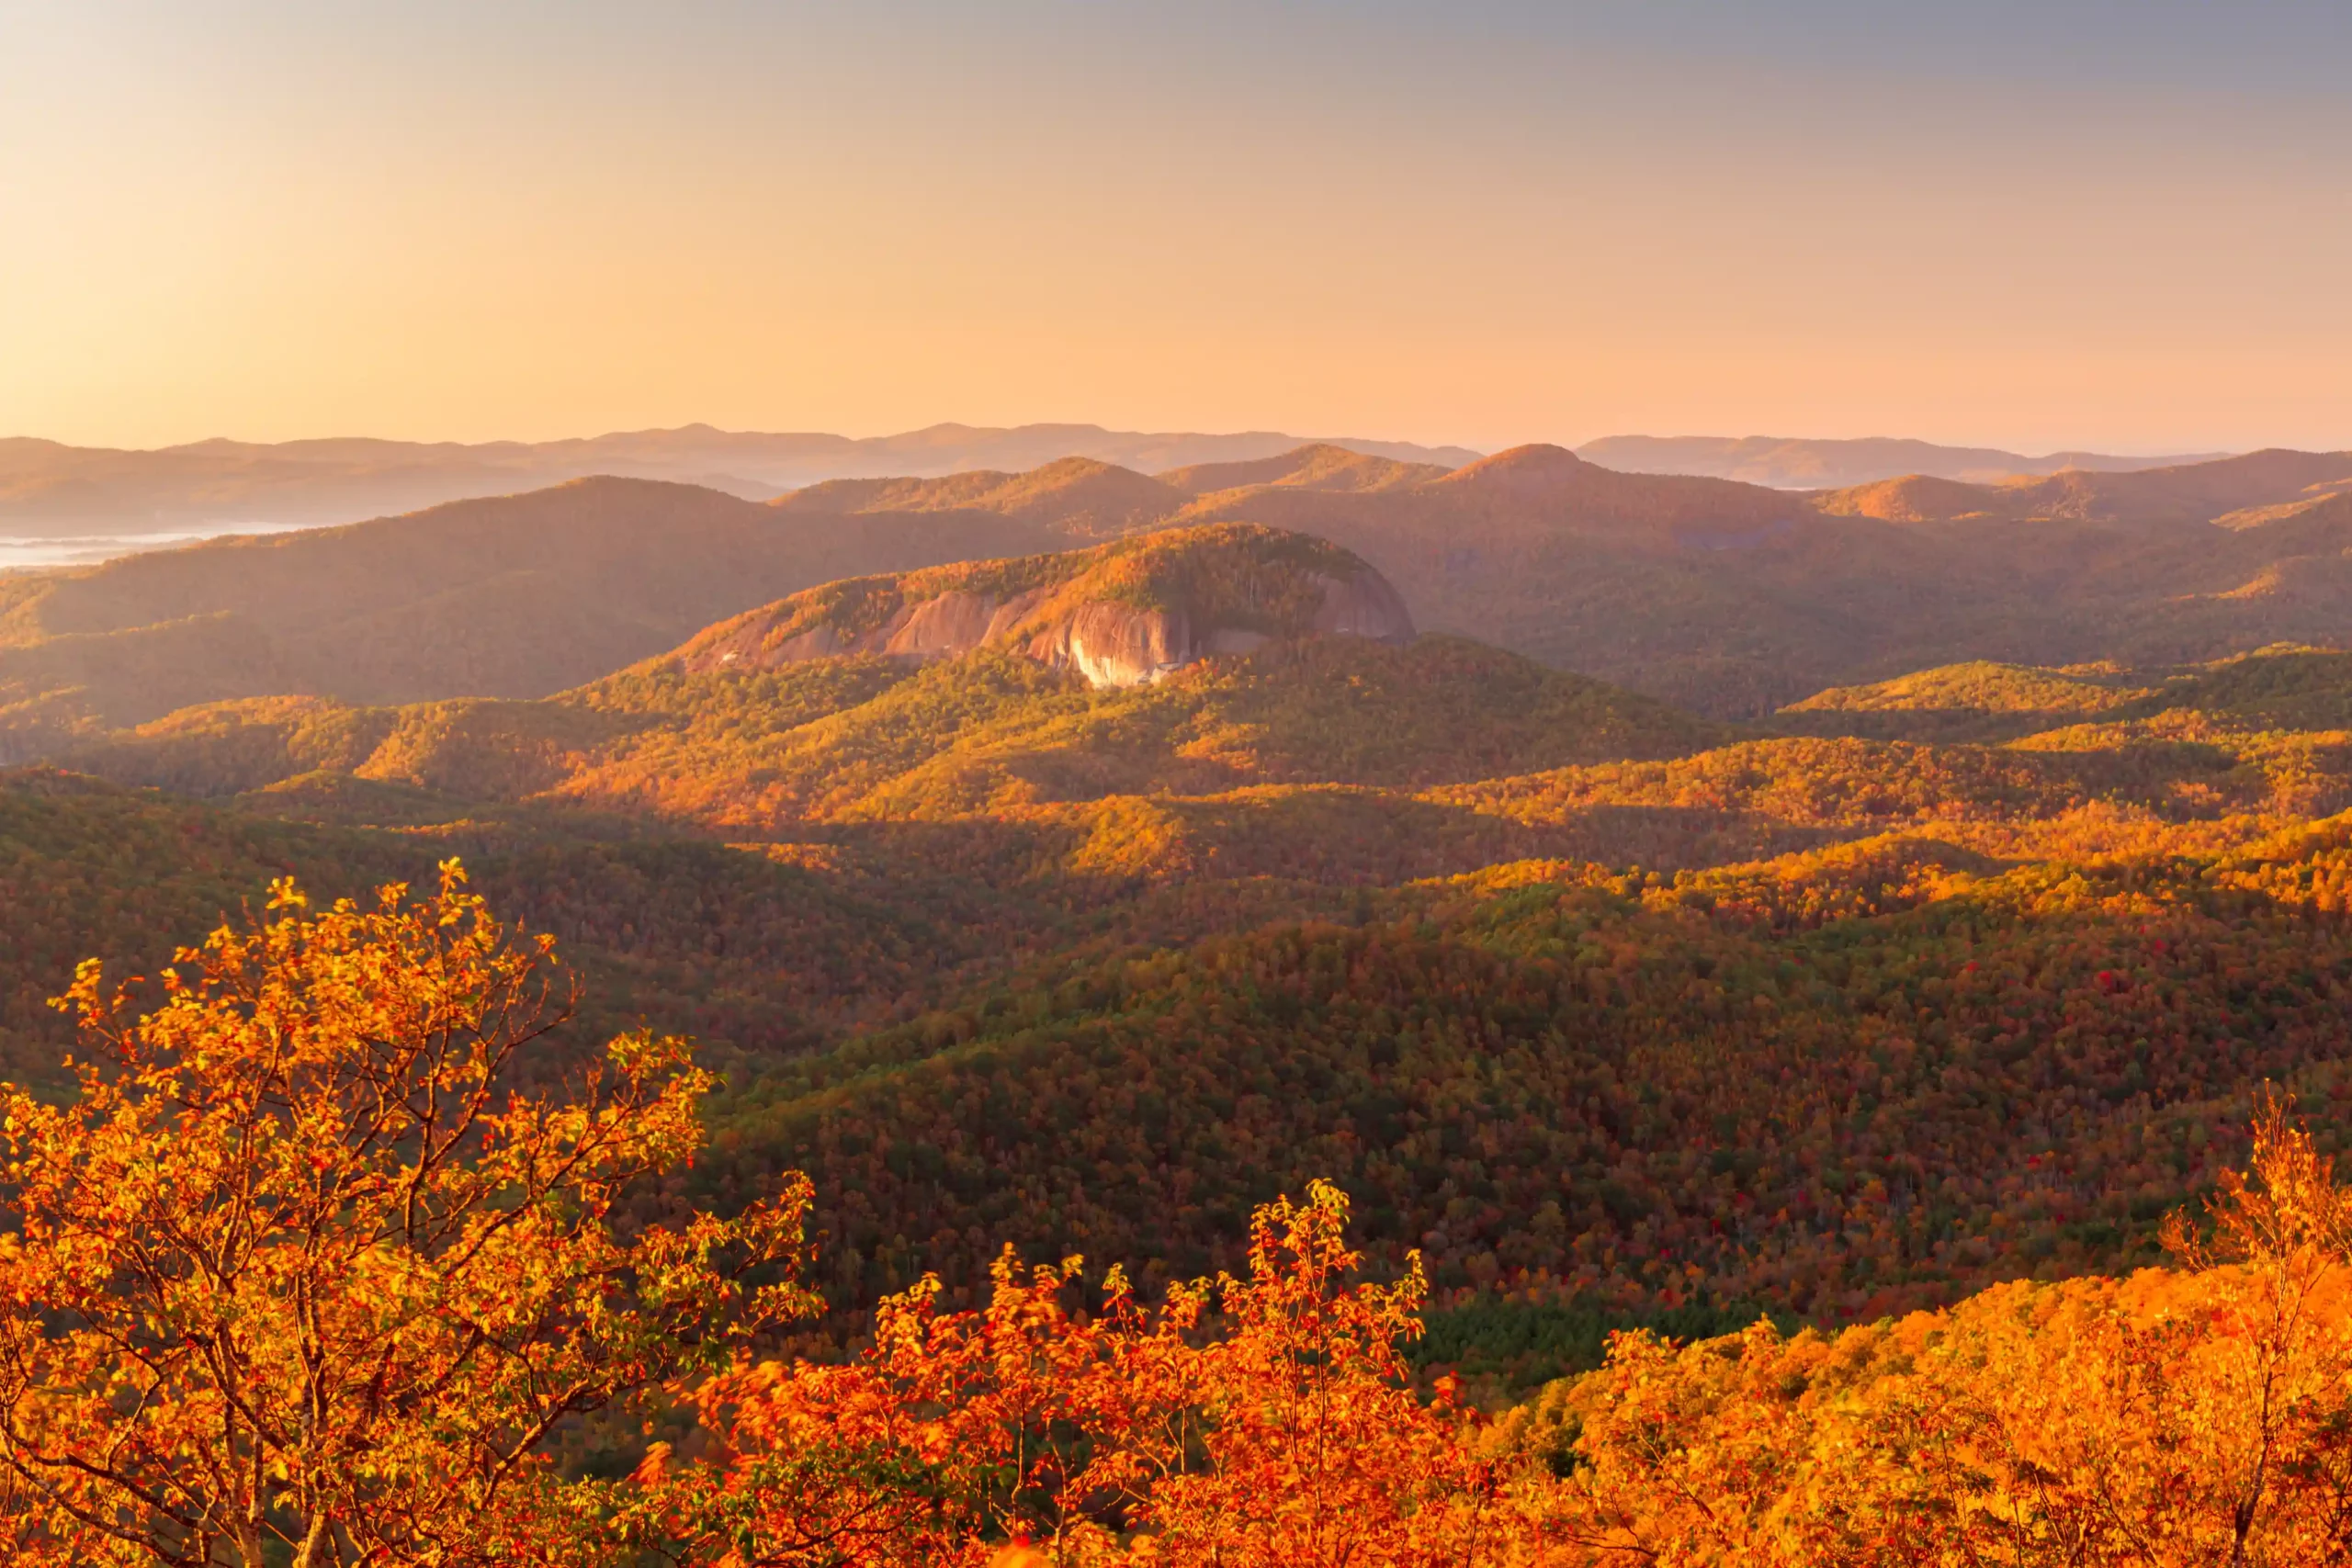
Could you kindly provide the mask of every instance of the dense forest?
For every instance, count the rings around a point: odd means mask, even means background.
[[[717,1082],[678,1037],[627,1031],[560,1084],[532,1086],[526,1061],[571,1011],[551,981],[557,946],[502,923],[448,860],[432,887],[322,903],[282,876],[259,908],[180,951],[144,1008],[90,963],[62,998],[81,1034],[72,1097],[0,1090],[0,1167],[14,1220],[0,1263],[0,1541],[27,1564],[388,1562],[744,1568],[744,1564],[1520,1564],[2333,1562],[2352,1541],[2344,1441],[2352,1377],[2352,1190],[2285,1101],[2256,1099],[2247,1169],[2216,1168],[2205,1211],[2173,1210],[2159,1235],[2168,1263],[2117,1277],[1998,1283],[1954,1303],[1829,1331],[1775,1320],[1684,1344],[1689,1311],[1607,1337],[1602,1364],[1489,1414],[1451,1376],[1416,1375],[1430,1287],[1418,1249],[1367,1280],[1347,1192],[1319,1179],[1252,1207],[1233,1268],[1193,1278],[996,1254],[969,1307],[928,1274],[877,1300],[859,1344],[824,1346],[791,1333],[828,1310],[812,1281],[811,1181],[795,1171],[704,1208],[677,1181],[707,1146],[699,1110]]]

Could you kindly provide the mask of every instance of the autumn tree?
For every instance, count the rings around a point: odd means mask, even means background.
[[[739,1568],[989,1564],[1011,1540],[1056,1566],[1127,1562],[1240,1568],[1502,1563],[1507,1511],[1499,1472],[1467,1442],[1467,1416],[1446,1397],[1427,1403],[1411,1388],[1399,1346],[1419,1331],[1419,1269],[1393,1286],[1353,1280],[1359,1256],[1345,1245],[1346,1198],[1319,1182],[1300,1203],[1283,1198],[1255,1214],[1249,1272],[1177,1286],[1159,1308],[1147,1312],[1114,1269],[1092,1312],[1076,1310],[1079,1259],[1023,1271],[1001,1256],[989,1306],[974,1313],[941,1313],[935,1280],[884,1303],[871,1349],[850,1366],[741,1365],[697,1391],[709,1450],[694,1461],[659,1452],[641,1473],[642,1540],[684,1561]]]
[[[518,1063],[548,1051],[570,1002],[551,987],[552,947],[495,920],[448,862],[435,895],[411,902],[403,886],[314,912],[290,881],[276,885],[266,914],[218,931],[161,974],[161,1004],[143,1014],[85,964],[66,998],[88,1043],[76,1097],[62,1106],[8,1089],[0,1134],[7,1224],[0,1244],[0,1557],[35,1564],[470,1564],[560,1561],[582,1540],[545,1455],[558,1426],[705,1363],[736,1333],[808,1310],[797,1284],[805,1183],[727,1221],[698,1213],[672,1224],[626,1225],[615,1202],[631,1184],[688,1160],[702,1139],[695,1102],[711,1085],[678,1040],[633,1033],[543,1093],[514,1088]]]
[[[998,1543],[1037,1539],[1058,1562],[1095,1562],[1111,1549],[1102,1521],[1117,1522],[1139,1471],[1124,1444],[1144,1404],[1135,1373],[1171,1343],[1151,1333],[1115,1269],[1103,1282],[1103,1308],[1091,1316],[1070,1310],[1081,1260],[1021,1270],[1008,1249],[995,1266],[992,1299],[978,1312],[941,1312],[935,1278],[883,1302],[871,1347],[851,1364],[743,1361],[691,1392],[708,1448],[692,1461],[658,1447],[629,1484],[614,1492],[630,1545],[658,1560],[725,1568],[911,1568],[993,1562]]]
[[[1337,1188],[1316,1181],[1302,1203],[1281,1199],[1254,1213],[1247,1276],[1220,1278],[1215,1296],[1224,1328],[1195,1355],[1165,1358],[1153,1404],[1164,1410],[1193,1414],[1196,1438],[1159,1426],[1160,1441],[1142,1452],[1159,1472],[1136,1517],[1155,1537],[1160,1562],[1224,1567],[1472,1563],[1493,1502],[1494,1476],[1467,1446],[1449,1384],[1428,1404],[1412,1390],[1401,1347],[1419,1334],[1425,1289],[1417,1255],[1397,1284],[1347,1283],[1362,1261],[1344,1237],[1350,1203]],[[1197,1285],[1177,1294],[1160,1333],[1179,1337],[1197,1324],[1210,1292]]]
[[[1566,1443],[1521,1442],[1573,1453],[1573,1470],[1555,1500],[1555,1538],[1575,1543],[1589,1564],[1787,1565],[1861,1562],[1946,1568],[1996,1562],[2029,1568],[2145,1568],[2196,1564],[2285,1568],[2352,1560],[2352,1197],[2311,1134],[2269,1099],[2256,1114],[2250,1171],[2226,1175],[2203,1225],[2177,1215],[2166,1231],[2181,1267],[2132,1276],[1994,1286],[1950,1309],[1825,1334],[1781,1335],[1767,1321],[1738,1336],[1677,1347],[1645,1335],[1619,1336],[1604,1369],[1549,1392],[1520,1428],[1546,1425]]]
[[[2194,1319],[2202,1330],[2192,1346],[2192,1374],[2220,1418],[2199,1424],[2188,1436],[2202,1538],[2233,1566],[2275,1559],[2278,1540],[2307,1542],[2340,1559],[2352,1555],[2352,1190],[2337,1185],[2334,1164],[2276,1094],[2266,1094],[2254,1121],[2251,1173],[2226,1171],[2208,1208],[2211,1227],[2199,1229],[2177,1214],[2166,1226],[2165,1242],[2181,1262],[2211,1282]]]

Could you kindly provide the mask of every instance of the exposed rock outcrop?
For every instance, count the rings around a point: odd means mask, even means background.
[[[1088,551],[851,581],[803,594],[712,627],[681,649],[677,657],[690,671],[772,666],[854,653],[930,660],[992,646],[1080,673],[1095,686],[1125,687],[1159,680],[1205,657],[1248,653],[1283,637],[1351,636],[1401,643],[1416,635],[1409,615],[1396,589],[1363,560],[1320,541],[1250,525],[1222,525],[1148,536]]]

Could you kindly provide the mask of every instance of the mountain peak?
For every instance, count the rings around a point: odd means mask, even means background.
[[[1590,466],[1568,449],[1549,443],[1535,443],[1507,449],[1455,470],[1438,482],[1528,492],[1545,490],[1589,469]]]

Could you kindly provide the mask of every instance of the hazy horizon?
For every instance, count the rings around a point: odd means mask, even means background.
[[[2070,442],[2041,446],[1949,438],[1938,434],[1870,430],[1858,434],[1783,432],[1757,429],[1679,430],[1605,429],[1569,437],[1537,435],[1508,444],[1440,440],[1419,433],[1388,431],[1351,435],[1312,434],[1266,428],[1170,427],[1154,431],[1126,431],[1092,419],[1040,419],[1003,426],[949,417],[893,428],[857,429],[836,424],[791,429],[732,427],[701,418],[639,427],[571,431],[533,437],[490,435],[475,437],[388,435],[374,431],[335,430],[264,438],[224,432],[144,446],[69,441],[37,430],[0,430],[0,440],[37,440],[94,450],[159,452],[220,443],[238,446],[275,446],[299,443],[378,440],[421,446],[548,445],[703,430],[728,436],[832,436],[858,442],[876,442],[943,429],[1004,430],[1057,426],[1101,430],[1113,434],[1182,434],[1216,438],[1260,434],[1294,435],[1301,441],[1358,442],[1440,447],[1457,446],[1489,455],[1516,446],[1553,445],[1572,450],[1611,439],[1778,441],[1796,443],[1863,442],[1915,442],[1942,447],[1998,449],[2038,459],[2070,454],[2091,454],[2134,457],[2174,456],[2203,457],[2287,445],[2274,440],[2237,447]]]
[[[532,440],[704,423],[735,430],[876,432],[1071,420],[1141,431],[1362,431],[1483,449],[1634,432],[1904,435],[2018,451],[2162,452],[2352,445],[2352,107],[2340,91],[2352,20],[2341,7],[1992,4],[1952,10],[1844,4],[1200,6],[876,4],[846,13],[721,3],[645,11],[424,4],[371,15],[263,3],[227,22],[171,5],[12,6],[0,22],[0,427],[80,445],[150,447],[212,437]]]

